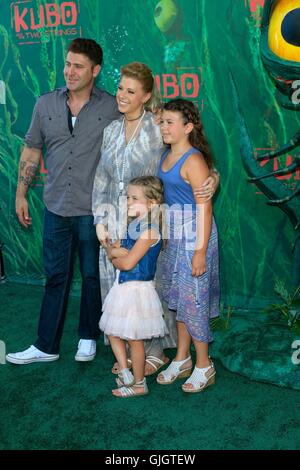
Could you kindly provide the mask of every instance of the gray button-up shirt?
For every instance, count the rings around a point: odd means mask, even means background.
[[[68,121],[69,109],[67,103],[68,91],[65,87],[43,95],[38,99],[34,109],[30,127],[25,137],[25,142],[28,147],[42,149],[45,145],[46,151],[46,164],[48,173],[44,190],[44,203],[49,211],[62,216],[72,216],[91,215],[93,183],[96,169],[99,162],[103,131],[105,127],[120,116],[116,102],[115,97],[95,87],[93,89],[89,100],[83,107],[77,117],[73,132],[70,131]]]

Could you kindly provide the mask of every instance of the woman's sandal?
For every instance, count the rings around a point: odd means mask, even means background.
[[[201,368],[195,367],[193,372],[189,379],[182,385],[182,390],[187,393],[196,393],[202,391],[209,386],[215,384],[215,377],[216,373],[213,362],[211,361],[211,365],[205,368]],[[192,384],[192,388],[187,386],[188,384]]]
[[[172,361],[168,368],[163,371],[158,375],[157,380],[158,383],[163,385],[172,383],[176,380],[180,378],[182,378],[189,377],[191,373],[192,367],[192,366],[181,368],[185,364],[189,361],[191,361],[191,356],[189,356],[189,357],[181,361]]]
[[[127,368],[123,368],[125,369],[120,370],[116,379],[117,386],[120,388],[121,387],[126,386],[124,387],[129,387],[133,385],[135,380],[133,375],[129,369]]]
[[[138,382],[137,382],[133,385],[129,387],[122,386],[122,387],[114,391],[118,392],[116,394],[112,394],[116,397],[125,398],[131,397],[142,396],[148,394],[149,392],[146,381],[145,377],[142,381]],[[142,388],[143,386],[143,391],[141,392],[137,392],[138,388]]]
[[[120,370],[119,367],[119,366],[118,362],[115,362],[111,371],[113,374],[118,375]],[[127,365],[128,369],[131,369],[132,365],[132,363],[131,359],[128,358],[127,361]]]
[[[145,371],[145,376],[147,376],[151,375],[155,373],[161,368],[169,362],[169,357],[168,359],[165,355],[164,358],[166,360],[163,360],[155,356],[149,355],[147,355],[145,361],[145,369],[147,364],[151,366],[153,370],[149,373],[150,372],[146,373]]]

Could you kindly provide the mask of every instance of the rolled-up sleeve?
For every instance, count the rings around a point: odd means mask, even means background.
[[[30,126],[25,136],[24,141],[27,146],[31,148],[33,148],[42,149],[44,142],[41,128],[40,115],[40,100],[39,98],[35,105],[33,112],[31,121]]]

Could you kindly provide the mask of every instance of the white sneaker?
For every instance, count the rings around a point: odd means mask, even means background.
[[[83,362],[87,361],[91,361],[95,358],[96,354],[96,340],[82,339],[81,338],[78,344],[78,348],[77,352],[75,356],[75,360]]]
[[[10,353],[6,355],[6,361],[15,364],[27,364],[35,362],[49,362],[54,361],[59,359],[59,354],[48,354],[41,351],[34,346],[32,344],[29,348],[23,351],[15,353]]]

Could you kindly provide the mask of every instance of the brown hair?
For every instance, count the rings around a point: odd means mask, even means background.
[[[163,110],[180,113],[182,116],[185,124],[192,123],[194,127],[189,136],[189,141],[191,145],[201,151],[210,170],[213,166],[213,161],[209,146],[205,136],[203,126],[201,121],[199,112],[195,105],[191,102],[183,99],[176,99],[168,102],[164,105]]]
[[[103,52],[101,46],[95,41],[91,39],[81,38],[77,38],[72,41],[68,47],[68,52],[71,52],[79,54],[83,54],[89,58],[95,65],[99,65],[101,66],[103,58]]]
[[[151,70],[147,65],[141,62],[133,62],[126,65],[121,68],[121,76],[125,76],[136,80],[140,82],[142,86],[145,93],[151,93],[151,97],[145,104],[145,109],[149,111],[154,112],[161,108],[161,101],[159,92],[156,86],[155,80]]]

